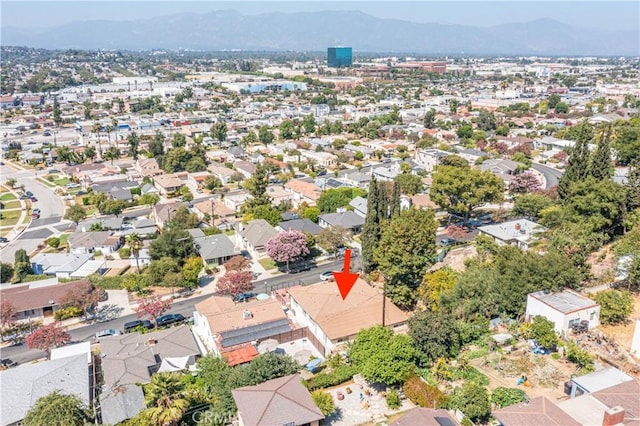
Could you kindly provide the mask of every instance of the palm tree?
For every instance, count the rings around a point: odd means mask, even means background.
[[[138,233],[132,233],[126,237],[126,241],[135,257],[136,261],[136,265],[138,274],[140,274],[140,270],[138,261],[139,255],[140,250],[142,249],[143,245],[142,239]]]
[[[102,128],[102,127],[101,123],[97,122],[93,123],[92,132],[96,134],[97,135],[98,149],[100,156],[101,160],[102,158],[102,151],[100,141],[100,136],[99,134]]]
[[[185,397],[184,383],[180,379],[180,375],[175,372],[169,372],[167,373],[158,373],[152,377],[151,382],[145,386],[145,403],[149,408],[143,411],[143,415],[155,425],[162,426],[177,425],[189,408],[190,403]]]
[[[115,118],[113,118],[111,124],[112,122],[112,128],[113,128],[115,132],[115,137],[117,143],[118,137],[118,125],[119,123],[117,119]]]
[[[104,159],[112,160],[111,161],[112,166],[113,164],[114,159],[118,159],[120,156],[119,150],[115,147],[110,147],[109,150],[104,153]]]
[[[110,134],[112,130],[112,129],[111,125],[107,124],[105,127],[105,132],[106,132],[108,136],[108,140],[109,146],[111,149],[111,145]]]

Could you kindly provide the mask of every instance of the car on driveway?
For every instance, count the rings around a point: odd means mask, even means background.
[[[330,281],[334,280],[334,276],[332,271],[326,271],[320,274],[320,279],[323,281]]]
[[[237,302],[245,302],[257,296],[256,295],[255,293],[241,293],[235,297],[234,301]]]
[[[156,322],[157,322],[158,327],[167,326],[177,323],[182,323],[186,321],[186,318],[181,314],[166,314],[157,318]]]
[[[103,337],[106,337],[118,335],[122,334],[117,330],[113,329],[107,329],[100,331],[96,332],[95,337],[96,341]]]
[[[444,247],[456,244],[457,242],[457,240],[450,238],[444,238],[440,241],[440,245]]]
[[[136,320],[129,322],[125,323],[123,327],[124,333],[128,333],[132,331],[134,329],[138,327],[143,327],[147,329],[153,329],[154,325],[148,320]]]

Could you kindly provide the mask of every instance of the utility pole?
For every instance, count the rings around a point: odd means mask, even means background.
[[[211,222],[212,226],[215,226],[214,206],[214,200],[213,198],[210,200],[211,204]]]

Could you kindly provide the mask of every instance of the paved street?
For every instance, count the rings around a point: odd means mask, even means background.
[[[15,178],[17,181],[17,186],[24,185],[26,190],[31,191],[38,200],[33,206],[41,209],[41,218],[30,223],[27,228],[18,238],[11,241],[0,250],[0,259],[4,262],[13,262],[15,252],[20,249],[25,249],[27,253],[32,252],[42,240],[67,228],[66,221],[63,221],[62,217],[64,213],[64,202],[53,190],[35,179],[37,176],[41,176],[47,171],[23,170],[18,170],[6,165],[1,165],[0,171],[3,181],[9,178]]]
[[[544,175],[546,182],[546,188],[549,188],[558,185],[559,180],[563,173],[563,171],[544,165],[536,163],[532,163],[531,167]]]

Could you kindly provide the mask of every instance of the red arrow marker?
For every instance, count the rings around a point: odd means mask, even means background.
[[[338,286],[340,293],[344,301],[347,296],[354,285],[359,276],[359,274],[349,272],[350,268],[351,249],[345,250],[344,268],[343,272],[333,272],[334,277]]]

